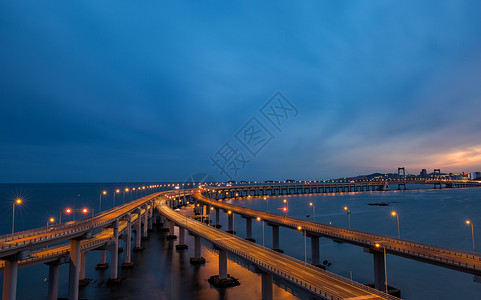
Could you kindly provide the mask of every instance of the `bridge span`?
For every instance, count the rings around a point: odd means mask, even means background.
[[[365,252],[372,253],[374,261],[374,280],[376,288],[384,290],[384,265],[383,254],[384,250],[389,254],[395,255],[447,268],[475,275],[475,280],[479,281],[481,274],[481,256],[473,252],[426,244],[419,242],[401,239],[388,236],[344,228],[270,213],[227,203],[215,199],[219,194],[217,188],[208,187],[197,190],[192,196],[201,206],[206,205],[205,214],[211,214],[210,206],[215,209],[215,220],[214,227],[219,227],[220,211],[228,212],[228,232],[233,232],[233,215],[238,214],[246,220],[246,239],[252,239],[252,220],[261,220],[272,228],[273,249],[280,250],[279,233],[279,226],[297,230],[306,231],[306,235],[311,239],[312,263],[319,266],[319,237],[329,238],[335,241],[344,242],[363,247]],[[175,199],[174,203],[185,200],[181,194],[172,194]],[[235,192],[229,191],[230,195],[235,198]]]
[[[263,299],[272,299],[272,275],[280,278],[308,292],[317,298],[326,299],[353,299],[399,299],[397,298],[338,275],[321,269],[296,259],[225,232],[201,222],[184,216],[176,212],[171,208],[172,202],[167,197],[159,197],[156,203],[156,208],[161,213],[168,228],[170,237],[174,238],[174,225],[179,226],[179,245],[182,246],[184,242],[184,230],[188,230],[196,239],[195,259],[201,262],[200,243],[200,238],[210,242],[219,252],[219,280],[228,281],[227,268],[227,252],[246,260],[257,272],[262,274],[262,291]]]

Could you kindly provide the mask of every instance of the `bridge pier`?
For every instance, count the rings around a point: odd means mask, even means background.
[[[166,239],[171,240],[173,240],[177,238],[176,234],[175,236],[174,226],[174,222],[172,221],[168,221],[169,225],[169,233],[166,237]]]
[[[374,276],[374,288],[381,291],[386,291],[386,279],[385,258],[385,254],[383,249],[378,248],[374,249],[370,248],[364,248],[364,252],[373,254]]]
[[[255,242],[255,239],[252,238],[252,218],[247,217],[243,217],[246,221],[246,240],[248,240],[252,242]]]
[[[205,259],[201,256],[201,237],[199,236],[194,236],[194,257],[191,257],[190,260],[191,264],[203,264],[205,263]]]
[[[80,267],[80,239],[74,239],[70,241],[70,257],[69,276],[68,300],[78,300],[79,283]]]
[[[319,266],[320,266],[320,259],[319,240],[319,236],[310,236],[311,240],[311,252],[312,262],[311,260],[312,265]]]
[[[235,234],[234,227],[234,213],[229,211],[228,214],[228,230],[226,232],[228,233]]]
[[[153,229],[153,220],[154,210],[154,206],[153,202],[151,202],[151,206],[149,210],[149,214],[148,227],[148,231],[152,231]]]
[[[3,286],[2,299],[11,300],[15,300],[16,298],[17,281],[18,275],[18,261],[27,257],[29,253],[21,251],[22,252],[6,257],[2,258],[5,262],[4,273]]]
[[[135,252],[139,252],[143,250],[144,249],[141,245],[141,209],[139,206],[136,211],[137,216],[136,227],[136,234],[135,232],[136,238],[136,245],[133,250]]]
[[[220,223],[220,210],[217,206],[215,209],[215,223],[214,227],[219,228],[221,228],[222,227]]]
[[[88,284],[89,280],[86,280],[85,277],[86,258],[86,256],[87,252],[85,251],[80,253],[80,261],[79,280],[79,284],[80,286],[84,286]]]
[[[119,220],[115,220],[113,224],[113,232],[112,245],[109,245],[109,249],[111,254],[111,270],[110,277],[107,282],[107,285],[113,285],[117,284],[121,281],[118,277],[118,258],[119,236],[118,228],[119,224]]]
[[[279,225],[268,224],[272,227],[272,244],[273,242],[272,248],[273,250],[278,252],[283,253],[283,250],[280,249],[279,244]]]
[[[185,228],[181,227],[179,227],[179,244],[175,246],[177,250],[181,250],[188,249],[188,245],[185,244]]]
[[[96,265],[95,269],[98,270],[102,270],[107,269],[109,265],[106,261],[106,250],[101,250],[100,257],[100,263]]]
[[[228,252],[223,249],[216,247],[214,247],[218,250],[219,256],[219,275],[213,276],[210,277],[208,281],[213,285],[218,288],[223,288],[227,287],[236,286],[240,284],[236,279],[230,276],[227,272],[227,253]]]
[[[59,270],[59,266],[65,262],[65,258],[61,258],[57,260],[56,261],[47,263],[49,267],[48,280],[48,300],[57,300],[58,298],[58,292]]]
[[[145,210],[143,218],[144,219],[143,224],[143,231],[142,238],[144,239],[148,239],[148,207],[149,206],[145,205]]]
[[[126,217],[127,221],[126,234],[126,246],[125,244],[126,250],[125,255],[124,262],[121,266],[121,268],[128,268],[133,267],[134,263],[131,260],[131,248],[132,248],[131,244],[131,239],[132,227],[131,229],[132,224],[131,219],[132,221],[131,213],[128,213]]]
[[[263,272],[261,275],[262,285],[262,300],[273,300],[273,276],[272,274],[267,272]]]

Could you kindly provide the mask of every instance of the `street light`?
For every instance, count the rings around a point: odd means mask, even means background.
[[[351,228],[351,224],[350,220],[351,212],[348,208],[349,207],[345,206],[344,209],[347,213],[348,217],[348,226],[350,230]]]
[[[466,224],[469,225],[471,225],[472,233],[472,238],[473,248],[473,252],[475,252],[475,248],[474,233],[474,225],[470,220],[466,220]]]
[[[56,220],[52,217],[48,219],[46,223],[46,228],[48,231],[49,223],[54,223],[55,221]]]
[[[267,202],[266,211],[269,212],[268,206],[268,197],[266,196],[264,196],[264,200],[267,200]]]
[[[103,211],[101,209],[101,205],[102,195],[106,195],[107,193],[108,192],[104,190],[104,192],[103,190],[101,194],[100,192],[99,207],[99,212]]]
[[[306,229],[304,229],[304,249],[305,259],[305,263],[307,263],[307,238]],[[300,226],[298,226],[297,230],[302,230],[302,227]]]
[[[12,236],[14,233],[14,227],[15,211],[15,206],[17,205],[21,205],[22,203],[22,199],[18,198],[13,202],[13,206],[12,223]]]
[[[386,249],[383,245],[384,260],[384,264],[385,278],[385,283],[384,281],[385,286],[386,294],[388,294],[388,289],[387,272],[387,264],[386,253]],[[375,246],[376,248],[380,248],[382,246],[378,243],[376,243]]]
[[[123,191],[122,203],[126,203],[125,202],[124,198],[126,197],[124,197],[126,192],[128,193],[129,192],[129,188],[125,188]]]
[[[287,217],[287,213],[288,211],[287,207],[283,207],[283,211],[285,212],[285,217]]]
[[[313,207],[313,220],[315,223],[315,205],[311,202],[308,204]]]
[[[399,216],[397,212],[396,211],[392,211],[391,214],[394,218],[394,215],[397,219],[397,223],[398,235],[399,240],[400,238],[400,231],[399,220]]]
[[[113,207],[115,207],[115,198],[116,192],[117,194],[121,192],[120,191],[119,189],[116,189],[114,194],[113,197]]]

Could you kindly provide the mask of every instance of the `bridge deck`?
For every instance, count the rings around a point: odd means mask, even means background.
[[[377,249],[375,245],[379,244],[380,248],[385,248],[387,253],[405,257],[476,275],[481,275],[481,255],[472,252],[431,245],[408,240],[399,239],[388,236],[355,230],[288,217],[226,203],[209,199],[198,192],[193,195],[199,201],[224,210],[228,210],[254,219],[258,217],[269,223],[295,229],[299,226],[309,234],[325,237],[335,240],[373,249]]]
[[[262,270],[269,272],[309,291],[313,294],[328,299],[399,299],[356,282],[305,263],[296,259],[227,233],[190,218],[187,218],[175,212],[162,201],[157,201],[157,208],[164,216],[197,235],[198,235],[220,248],[224,249],[242,258],[255,265]]]

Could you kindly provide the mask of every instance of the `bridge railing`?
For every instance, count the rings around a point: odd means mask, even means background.
[[[110,224],[113,220],[104,220],[103,217],[113,212],[121,210],[133,203],[126,203],[126,204],[116,207],[108,211],[106,211],[92,217],[85,218],[77,221],[58,225],[52,229],[52,227],[45,227],[33,229],[2,236],[3,240],[0,239],[0,250],[20,248],[24,247],[26,245],[32,245],[39,242],[59,237],[65,238],[71,235],[84,231],[92,231],[106,225]],[[142,200],[149,201],[152,199],[143,199],[149,196],[147,196],[134,201]],[[38,234],[40,236],[28,239],[25,239]],[[16,239],[21,241],[16,242],[12,242]],[[121,216],[116,216],[117,218]]]
[[[269,216],[272,220],[267,220],[285,225],[295,229],[302,224],[303,229],[313,233],[316,233],[327,236],[336,237],[343,240],[356,242],[362,244],[373,246],[379,241],[385,241],[401,244],[435,252],[432,254],[426,254],[426,253],[383,244],[386,249],[393,250],[402,253],[421,256],[427,258],[431,258],[438,261],[448,262],[450,260],[438,255],[434,255],[434,253],[454,255],[465,258],[477,260],[481,262],[481,257],[472,252],[418,242],[396,238],[384,235],[354,230],[336,226],[296,219],[289,217],[285,217],[279,219],[280,215],[267,212],[262,212],[252,209],[244,207],[237,209],[230,204],[218,203],[217,201],[207,198],[207,200],[217,203],[215,204],[224,209],[228,209],[241,214],[249,213],[253,217],[260,214]],[[451,260],[453,264],[468,267],[473,266],[473,268],[480,267],[478,264],[468,264],[464,262]],[[362,236],[366,239],[356,238],[351,235]]]
[[[171,209],[164,205],[160,205],[167,210],[173,220],[175,220],[178,225],[184,226],[188,226],[188,223],[195,222],[207,230],[197,230],[190,228],[187,229],[194,231],[198,235],[211,242],[240,257],[257,265],[262,268],[271,272],[283,278],[308,290],[312,293],[330,299],[338,300],[343,298],[329,292],[313,283],[310,283],[298,277],[290,275],[289,273],[262,261],[254,256],[231,246],[222,240],[212,238],[205,233],[213,228],[201,222],[196,221],[190,218],[185,218],[176,213]],[[282,254],[271,249],[244,240],[234,235],[230,236],[241,241],[250,243],[254,246],[269,252],[275,255],[279,255],[286,259],[290,260],[293,264],[297,264],[315,271],[323,273],[331,277],[372,293],[383,297],[387,299],[395,300],[400,298],[389,295],[336,274],[316,267],[284,254]]]

